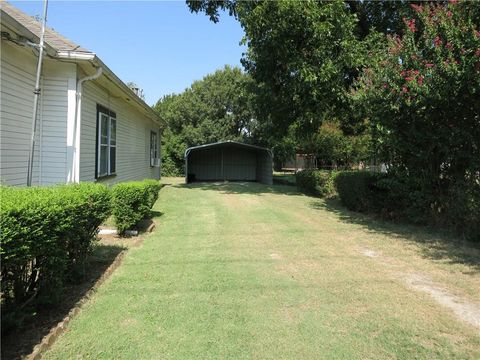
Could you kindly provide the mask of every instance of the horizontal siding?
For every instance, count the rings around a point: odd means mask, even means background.
[[[0,147],[1,151],[0,162],[0,178],[2,182],[11,185],[26,185],[26,180],[31,133],[31,124],[33,112],[33,90],[35,83],[35,77],[36,59],[31,52],[2,40],[1,73]],[[68,104],[67,100],[68,82],[69,77],[75,77],[75,66],[71,64],[65,64],[45,59],[42,79],[39,109],[40,113],[37,123],[37,135],[35,151],[33,179],[34,184],[42,184],[64,183],[66,171],[66,136]]]
[[[146,118],[131,105],[124,101],[110,96],[106,91],[91,81],[84,84],[82,103],[81,138],[80,153],[80,181],[95,181],[96,115],[97,103],[108,108],[116,113],[117,119],[117,151],[116,176],[102,181],[110,183],[148,178],[159,178],[160,172],[159,168],[150,167],[150,131],[158,131],[158,125]]]
[[[10,185],[26,185],[26,181],[31,132],[31,125],[33,110],[33,89],[35,84],[33,55],[31,59],[21,58],[22,54],[13,46],[2,40],[0,96],[0,145],[1,149],[0,160],[0,176],[1,182]],[[37,144],[34,165],[33,182],[38,184],[39,180],[39,148]]]

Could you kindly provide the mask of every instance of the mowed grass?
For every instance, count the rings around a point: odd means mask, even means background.
[[[258,184],[200,184],[186,187],[176,179],[167,179],[171,184],[162,189],[155,210],[162,212],[156,231],[148,236],[141,247],[130,249],[123,264],[98,291],[46,355],[46,359],[90,358],[95,359],[271,359],[480,359],[480,330],[457,319],[451,311],[439,305],[426,294],[416,292],[408,287],[398,274],[404,271],[420,272],[445,285],[457,294],[474,301],[478,298],[479,269],[470,249],[451,255],[445,253],[442,240],[417,228],[389,227],[342,211],[337,205],[299,194],[286,185],[269,187]],[[369,248],[395,261],[392,267],[362,254],[362,250]],[[437,245],[438,257],[424,249]]]

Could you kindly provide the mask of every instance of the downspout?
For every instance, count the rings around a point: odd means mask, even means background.
[[[33,168],[34,153],[36,132],[36,128],[38,112],[38,102],[41,90],[40,86],[40,82],[42,66],[44,46],[44,42],[46,21],[47,16],[48,0],[44,0],[44,11],[39,46],[39,54],[36,73],[36,79],[34,91],[34,103],[32,121],[32,126],[30,148],[29,156],[28,160],[27,177],[27,186],[31,186],[32,182]]]
[[[102,67],[98,67],[96,73],[93,75],[82,78],[77,81],[76,92],[75,115],[74,127],[73,132],[73,140],[75,145],[73,155],[72,174],[69,179],[69,182],[73,182],[78,183],[80,176],[79,172],[80,164],[80,141],[81,119],[81,111],[82,95],[83,83],[87,81],[94,80],[100,77],[103,71]]]

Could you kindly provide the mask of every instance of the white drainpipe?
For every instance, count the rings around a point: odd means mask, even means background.
[[[82,78],[77,81],[76,92],[75,113],[75,117],[73,129],[73,157],[69,174],[67,180],[68,183],[78,183],[80,180],[80,145],[81,123],[81,111],[82,93],[83,83],[87,81],[94,80],[100,77],[103,71],[102,67],[98,67],[96,73],[93,75]]]

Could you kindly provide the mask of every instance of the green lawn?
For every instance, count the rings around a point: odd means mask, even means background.
[[[453,293],[473,302],[480,302],[480,269],[478,251],[464,246],[452,246],[439,235],[431,235],[418,228],[384,224],[344,211],[335,203],[300,195],[290,186],[267,186],[256,184],[210,184],[185,186],[177,179],[165,179],[170,185],[162,189],[155,210],[162,212],[157,230],[146,238],[142,246],[129,250],[124,262],[71,323],[68,330],[46,355],[47,359],[303,359],[371,359],[414,358],[427,359],[480,359],[480,330],[458,319],[451,310],[440,305],[426,293],[408,287],[401,274],[423,274]],[[367,251],[374,252],[376,256],[364,256]]]

